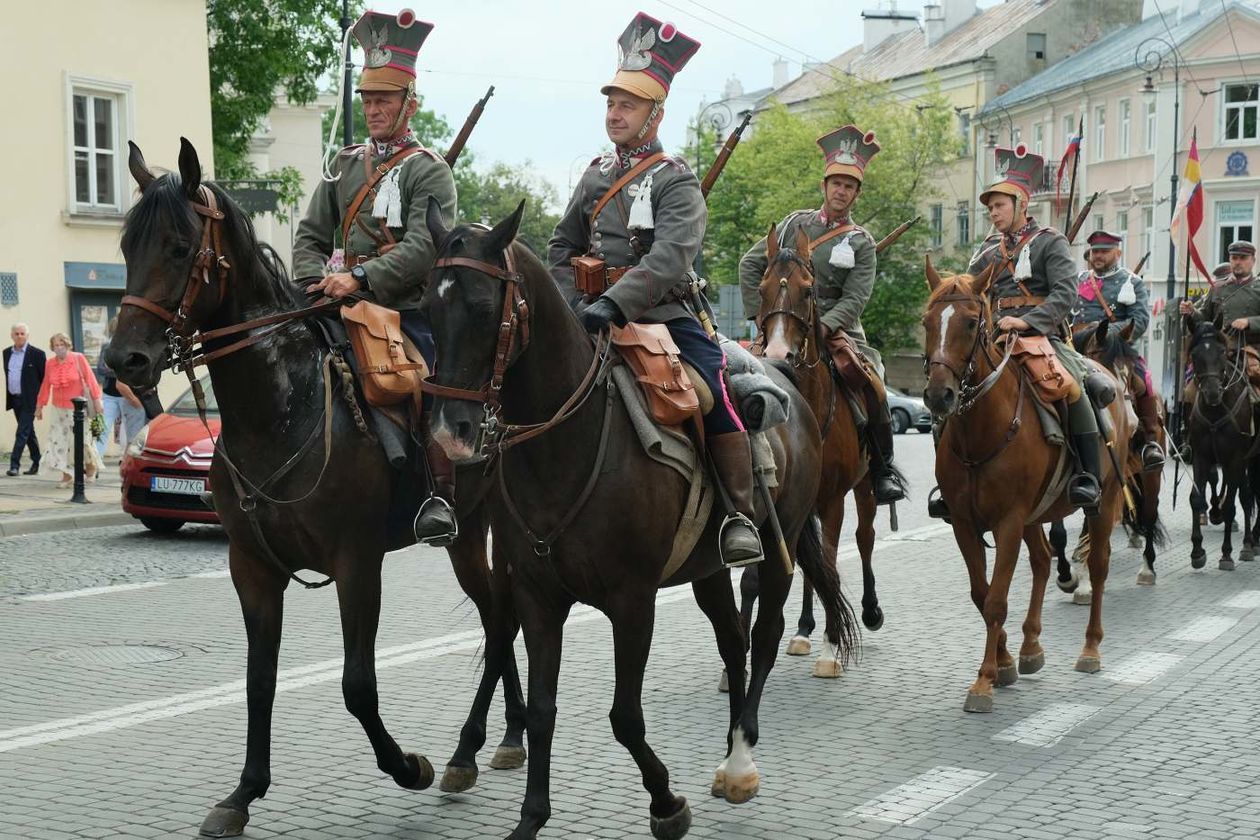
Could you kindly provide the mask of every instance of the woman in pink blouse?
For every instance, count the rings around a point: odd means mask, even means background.
[[[103,412],[102,393],[86,356],[72,350],[69,337],[63,333],[55,333],[48,342],[53,353],[47,359],[44,380],[37,399],[36,418],[42,420],[45,406],[49,406],[50,420],[50,442],[42,463],[61,471],[60,488],[70,487],[74,462],[73,407],[72,398],[81,396],[90,397],[97,413]],[[104,464],[92,443],[91,435],[84,434],[84,452],[85,476],[92,481]]]

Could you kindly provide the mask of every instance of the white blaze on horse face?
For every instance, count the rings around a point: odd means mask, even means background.
[[[955,310],[953,304],[949,304],[942,312],[940,318],[940,345],[938,350],[938,354],[943,357],[944,356],[948,331],[948,325],[954,314]]]
[[[454,282],[452,278],[449,277],[442,280],[438,287],[437,291],[439,299],[446,300],[448,291],[452,288]]]
[[[787,319],[783,317],[777,317],[770,328],[766,330],[764,356],[770,359],[786,360],[791,350],[785,334],[785,323]],[[776,286],[779,290],[785,289],[788,282],[786,278],[780,278]],[[782,290],[774,302],[776,307],[783,294]]]

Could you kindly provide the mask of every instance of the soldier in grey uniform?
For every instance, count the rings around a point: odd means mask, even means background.
[[[403,311],[403,326],[431,367],[435,361],[431,329],[417,313],[407,312],[418,307],[436,252],[425,221],[430,196],[438,201],[446,225],[455,224],[456,192],[451,170],[442,157],[420,145],[408,124],[418,107],[415,64],[417,53],[434,25],[419,20],[406,8],[397,14],[366,12],[352,29],[366,54],[357,90],[362,100],[369,136],[366,143],[342,148],[322,182],[317,185],[295,238],[292,275],[309,290],[337,299],[353,293],[367,293],[381,304]],[[426,452],[435,492],[422,506],[415,522],[416,539],[432,545],[448,545],[457,534],[454,513],[454,469],[441,447],[428,440]]]
[[[663,154],[657,134],[671,80],[699,48],[699,44],[670,25],[640,12],[618,40],[620,59],[615,79],[600,90],[606,97],[605,129],[616,148],[594,160],[581,178],[548,246],[548,258],[554,278],[574,305],[585,328],[592,333],[633,321],[665,324],[685,360],[699,373],[714,396],[714,409],[704,416],[705,438],[717,472],[733,508],[721,534],[721,555],[727,565],[742,565],[762,560],[760,538],[751,521],[753,513],[753,477],[749,438],[725,391],[725,356],[717,342],[707,335],[687,302],[688,273],[701,247],[708,213],[697,178],[680,159]]]
[[[1246,373],[1254,388],[1260,389],[1260,357],[1257,348],[1260,343],[1260,283],[1255,276],[1256,248],[1251,242],[1237,241],[1228,247],[1230,273],[1228,280],[1216,283],[1200,300],[1197,306],[1186,299],[1179,304],[1181,314],[1188,317],[1193,329],[1203,322],[1220,319],[1225,326],[1239,334],[1246,345]]]
[[[1079,274],[1073,325],[1093,325],[1103,321],[1109,322],[1109,330],[1121,331],[1132,325],[1128,357],[1132,359],[1136,391],[1134,404],[1145,438],[1141,456],[1144,470],[1157,470],[1164,464],[1164,455],[1158,441],[1161,424],[1159,413],[1160,398],[1154,387],[1146,361],[1137,350],[1136,343],[1146,332],[1150,319],[1149,293],[1145,281],[1122,265],[1122,236],[1102,230],[1091,232],[1086,241],[1089,246],[1086,256],[1091,268]]]
[[[1100,500],[1100,438],[1097,420],[1087,394],[1088,365],[1062,337],[1076,297],[1076,270],[1066,237],[1055,229],[1041,226],[1026,214],[1030,197],[1040,186],[1045,160],[1021,145],[1016,149],[996,148],[997,181],[980,195],[996,231],[988,236],[973,256],[967,273],[979,276],[992,266],[994,273],[988,290],[998,331],[1047,336],[1063,369],[1081,386],[1065,411],[1075,459],[1074,473],[1068,484],[1069,500],[1090,514],[1096,514]],[[949,512],[942,498],[929,498],[929,515],[943,519]]]
[[[847,125],[818,138],[825,165],[821,186],[823,207],[792,212],[776,226],[780,247],[794,247],[798,230],[803,230],[811,243],[809,258],[816,284],[820,320],[833,354],[847,341],[868,363],[867,386],[860,396],[866,404],[869,465],[877,504],[889,504],[903,499],[906,493],[892,467],[894,438],[883,380],[884,369],[879,352],[867,344],[860,318],[872,293],[876,274],[876,243],[869,233],[851,220],[850,214],[861,192],[866,165],[880,149],[873,132],[865,133],[853,125]],[[767,268],[767,242],[764,236],[740,259],[739,274],[745,313],[750,320],[755,317],[761,305],[760,284]],[[837,352],[837,363],[843,361]]]

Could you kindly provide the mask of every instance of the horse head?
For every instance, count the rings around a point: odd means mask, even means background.
[[[1226,387],[1224,383],[1228,373],[1228,341],[1221,327],[1219,318],[1216,322],[1199,324],[1191,338],[1189,354],[1199,395],[1207,405],[1216,407],[1222,404]]]
[[[498,414],[497,396],[503,373],[523,348],[528,309],[521,291],[522,278],[512,261],[528,255],[522,246],[513,246],[526,203],[522,200],[514,212],[487,231],[483,226],[462,225],[446,230],[438,203],[431,198],[425,220],[436,249],[436,260],[420,307],[429,318],[439,350],[433,378],[447,393],[438,392],[430,422],[433,437],[454,463],[468,463],[482,458],[479,437],[490,415]]]
[[[809,238],[803,229],[798,228],[794,248],[779,247],[776,226],[772,224],[767,235],[767,267],[759,286],[761,304],[755,320],[758,326],[759,342],[764,346],[764,357],[811,364],[820,357],[820,337],[816,306],[816,290],[810,258]],[[811,361],[809,347],[811,339],[815,343]]]
[[[924,391],[924,402],[934,415],[941,417],[957,413],[961,404],[960,395],[965,388],[973,385],[977,355],[982,353],[988,344],[992,320],[987,293],[992,277],[992,265],[978,276],[964,274],[940,277],[927,254],[925,269],[930,295],[922,322],[925,334],[925,366],[927,370],[927,386]]]

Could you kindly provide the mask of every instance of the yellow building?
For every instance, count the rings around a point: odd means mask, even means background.
[[[75,347],[95,360],[109,319],[118,311],[126,275],[119,244],[123,218],[135,199],[134,184],[127,170],[127,140],[135,140],[152,166],[175,167],[181,134],[195,144],[208,176],[213,166],[206,8],[204,0],[113,0],[75,3],[73,13],[62,18],[39,4],[12,4],[0,29],[0,63],[6,81],[0,93],[0,112],[6,116],[6,130],[0,133],[0,158],[8,163],[0,212],[0,318],[7,347],[9,326],[20,321],[29,325],[32,343],[45,350],[54,331],[71,334]],[[11,411],[0,416],[0,451],[11,447],[16,425]],[[180,381],[168,373],[159,392],[165,401],[179,393]]]

